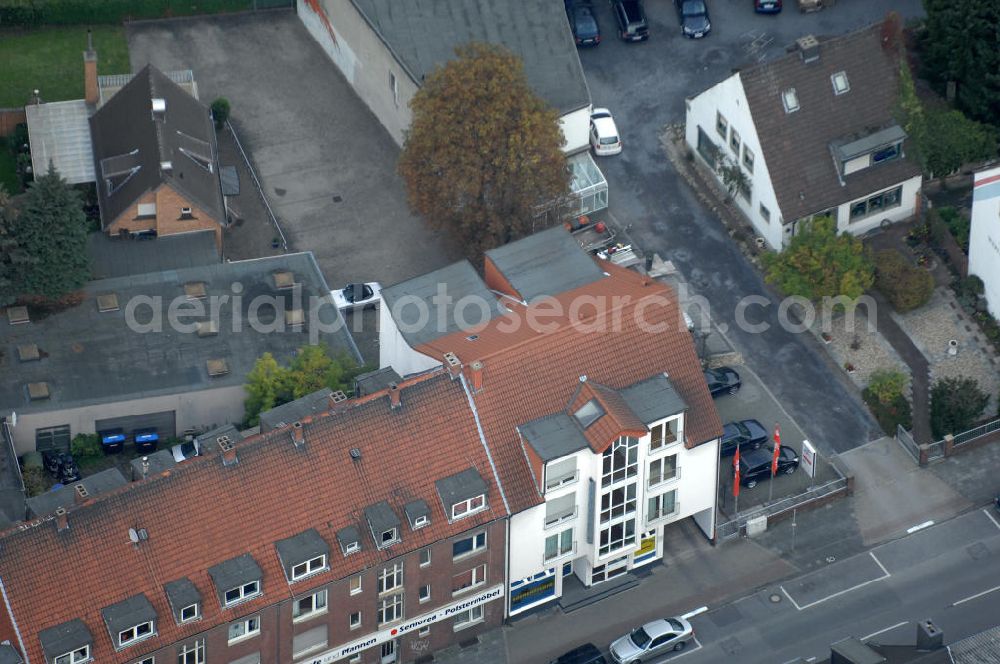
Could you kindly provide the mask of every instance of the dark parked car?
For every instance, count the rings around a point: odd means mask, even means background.
[[[754,0],[754,8],[757,13],[777,13],[781,11],[782,7],[782,0]]]
[[[748,450],[756,450],[769,441],[768,431],[756,419],[746,419],[725,424],[720,446],[720,456],[732,456],[735,452],[738,445],[742,454]]]
[[[612,10],[619,24],[619,35],[622,40],[633,42],[646,40],[649,36],[649,28],[643,5],[641,0],[611,0]]]
[[[589,0],[565,0],[565,7],[572,32],[577,46],[597,46],[601,40],[599,25]]]
[[[703,0],[674,0],[683,35],[690,38],[701,38],[708,35],[711,29],[708,7]]]
[[[607,661],[598,648],[593,643],[587,643],[572,650],[551,661],[550,664],[607,664]]]
[[[741,388],[741,380],[739,374],[733,369],[729,367],[722,367],[715,369],[705,369],[704,374],[710,393],[713,398],[725,394],[734,394]]]
[[[740,484],[748,488],[754,488],[761,480],[767,480],[771,478],[771,466],[773,455],[773,447],[751,451],[745,454],[741,452],[740,467]],[[793,474],[799,465],[799,458],[796,452],[788,447],[782,446],[780,450],[777,474]]]

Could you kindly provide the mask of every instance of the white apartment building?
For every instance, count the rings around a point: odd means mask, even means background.
[[[973,198],[969,247],[969,273],[978,276],[984,283],[987,306],[992,316],[1000,318],[1000,166],[977,172],[974,178]]]

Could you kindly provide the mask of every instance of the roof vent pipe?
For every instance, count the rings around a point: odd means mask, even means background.
[[[399,386],[394,382],[390,382],[388,388],[391,409],[395,409],[401,406],[401,396]]]

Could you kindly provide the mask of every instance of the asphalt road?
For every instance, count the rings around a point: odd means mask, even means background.
[[[652,36],[646,43],[624,44],[615,38],[613,17],[606,2],[594,2],[605,41],[596,48],[579,52],[595,106],[610,107],[626,147],[620,156],[600,159],[599,164],[609,183],[611,211],[620,222],[631,225],[630,234],[644,251],[657,253],[675,263],[695,291],[711,302],[713,318],[725,327],[726,334],[824,453],[846,451],[882,434],[854,392],[835,372],[833,365],[811,340],[777,327],[778,302],[726,234],[721,222],[704,209],[664,156],[658,137],[666,125],[684,123],[684,100],[723,79],[732,69],[781,54],[794,39],[809,32],[822,35],[842,34],[882,18],[890,8],[908,17],[921,13],[920,0],[842,0],[837,6],[808,15],[787,9],[776,17],[754,15],[751,0],[709,0],[714,32],[698,42],[681,37],[671,0],[646,1]],[[770,306],[751,308],[748,318],[772,324],[767,333],[748,333],[734,325],[737,302],[752,293],[767,296]]]
[[[946,645],[998,624],[1000,613],[1000,514],[988,507],[929,528],[781,584],[770,587],[691,619],[702,648],[663,659],[664,663],[680,658],[683,664],[738,661],[744,664],[779,664],[799,657],[823,659],[830,656],[829,644],[851,636],[891,645],[914,644],[918,621],[930,619],[943,631]]]

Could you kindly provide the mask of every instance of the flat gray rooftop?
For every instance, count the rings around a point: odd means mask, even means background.
[[[646,425],[687,410],[687,405],[667,376],[660,374],[618,391],[628,406]]]
[[[96,181],[90,126],[89,122],[90,110],[84,100],[75,100],[38,104],[28,104],[25,108],[31,146],[32,167],[35,173],[47,173],[50,162],[64,179],[71,185]]]
[[[6,316],[0,317],[0,345],[7,367],[0,372],[0,403],[19,412],[45,412],[101,403],[240,385],[259,357],[268,351],[284,364],[313,337],[337,352],[346,352],[360,363],[360,357],[341,316],[329,301],[329,289],[310,252],[188,268],[95,281],[86,286],[81,304],[48,316],[32,310],[31,322],[12,325]],[[48,397],[30,399],[28,384],[47,383]],[[290,273],[296,288],[277,288],[276,274]],[[116,308],[101,312],[98,297],[114,294]],[[169,307],[173,305],[183,313],[171,326]],[[310,323],[314,317],[334,332],[325,332]],[[127,321],[126,312],[139,324],[153,329],[146,331]],[[20,360],[24,351],[39,359]],[[295,325],[300,314],[305,325]],[[157,325],[153,311],[162,319]]]
[[[547,461],[561,457],[588,447],[588,442],[579,426],[570,416],[561,412],[539,418],[518,427],[522,437],[536,452],[543,461]]]
[[[88,251],[91,258],[91,271],[94,279],[105,279],[146,273],[216,264],[221,262],[215,243],[215,233],[210,230],[147,239],[126,239],[110,237],[105,233],[95,232],[89,236]]]
[[[563,227],[554,227],[486,252],[487,256],[525,301],[529,302],[540,296],[554,296],[604,278],[604,272],[587,253],[583,251],[570,234]]]

